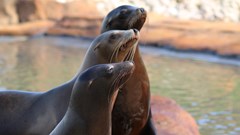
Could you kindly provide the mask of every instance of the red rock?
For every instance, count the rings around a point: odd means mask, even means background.
[[[152,96],[151,101],[151,103],[153,118],[158,134],[159,135],[198,135],[200,134],[198,128],[198,127],[194,119],[189,113],[184,110],[173,100],[165,97],[157,96]]]

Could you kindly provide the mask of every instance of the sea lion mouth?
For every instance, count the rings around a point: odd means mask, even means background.
[[[130,77],[133,72],[132,68],[131,70],[128,71],[124,70],[125,71],[122,70],[116,78],[113,83],[111,89],[113,91],[108,91],[111,93],[115,92],[117,90],[122,86],[125,84],[125,83]]]
[[[120,72],[113,82],[110,91],[109,89],[108,99],[109,103],[112,95],[112,94],[120,89],[121,89],[121,88],[127,81],[133,73],[134,69],[134,67],[130,68],[122,68]]]
[[[122,75],[119,80],[118,86],[121,87],[124,83],[125,85],[125,83],[133,72],[133,70],[129,71],[128,71],[123,74]]]
[[[117,62],[113,60],[116,59],[117,61],[119,52],[123,52],[127,50],[128,49],[129,49],[127,53],[126,51],[126,54],[123,60],[120,61],[132,61],[134,56],[137,45],[137,42],[139,38],[138,36],[138,32],[136,32],[135,35],[134,35],[125,42],[117,47],[115,49],[112,54],[110,58],[110,63],[115,62]]]
[[[121,46],[119,49],[121,51],[125,51],[128,47],[129,46],[130,46],[136,43],[138,39],[137,37],[134,37],[130,38],[127,42],[122,45]]]
[[[138,39],[136,35],[134,36],[136,37],[133,37],[130,39],[124,44],[120,47],[120,52],[122,47],[125,48],[125,46],[133,46],[131,48],[125,57],[123,61],[127,61],[131,60],[132,61],[134,57],[135,52],[137,45],[137,43]]]

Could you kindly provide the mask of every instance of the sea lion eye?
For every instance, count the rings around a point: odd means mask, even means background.
[[[110,21],[107,23],[107,27],[110,27],[112,25],[112,21]]]
[[[122,15],[127,13],[127,9],[122,9],[120,12],[121,16]]]
[[[117,35],[113,33],[113,34],[110,35],[111,40],[112,39],[116,39],[117,37]]]
[[[109,74],[112,74],[113,72],[113,66],[111,66],[109,67],[108,68],[106,72]]]

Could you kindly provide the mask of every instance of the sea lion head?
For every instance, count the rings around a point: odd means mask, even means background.
[[[95,55],[100,62],[101,63],[112,63],[130,60],[130,61],[133,60],[133,59],[139,38],[139,31],[135,29],[131,29],[129,30],[114,30],[108,31],[102,34],[95,39],[92,44],[90,50],[93,50]]]
[[[101,29],[101,33],[105,32],[105,31],[117,29],[120,30],[134,29],[134,28],[139,30],[140,31],[142,27],[145,22],[147,15],[147,13],[144,8],[139,8],[132,6],[128,5],[124,5],[116,8],[109,12],[107,16],[104,18]]]
[[[134,68],[134,64],[132,62],[126,61],[126,62],[107,64],[101,64],[93,66],[82,72],[81,74],[76,81],[74,85],[73,90],[71,101],[78,104],[74,104],[77,105],[82,105],[78,107],[76,106],[73,108],[82,108],[82,106],[94,104],[98,106],[105,105],[109,105],[113,106],[113,104],[116,98],[119,87],[121,87],[130,77],[133,72]],[[94,100],[89,100],[91,98]]]

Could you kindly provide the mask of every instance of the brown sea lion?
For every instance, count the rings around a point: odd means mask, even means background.
[[[63,118],[53,131],[49,135],[112,135],[111,130],[111,116],[113,105],[115,101],[119,88],[123,83],[125,83],[132,73],[134,68],[133,62],[121,62],[123,63],[107,64],[101,64],[91,67],[82,73],[78,78],[74,84],[70,101],[69,106],[66,113]]]
[[[136,47],[135,45],[139,38],[139,34],[138,30],[114,30],[102,34],[93,41],[86,54],[81,68],[74,78],[67,82],[61,85],[46,92],[41,93],[37,92],[13,91],[0,91],[0,135],[21,135],[25,134],[30,135],[47,135],[50,133],[63,117],[66,112],[74,83],[81,72],[86,69],[94,65],[99,64],[109,63],[120,62],[124,60],[132,60],[134,52]]]
[[[152,121],[150,107],[150,87],[149,80],[138,46],[134,56],[134,61],[136,68],[132,76],[129,80],[121,89],[118,95],[113,111],[113,135],[155,135],[156,131]],[[133,7],[133,6],[124,5],[112,10],[108,14],[104,19],[102,24],[101,33],[111,30],[125,30],[134,28],[140,30],[145,22],[147,15],[146,11],[142,8]]]

